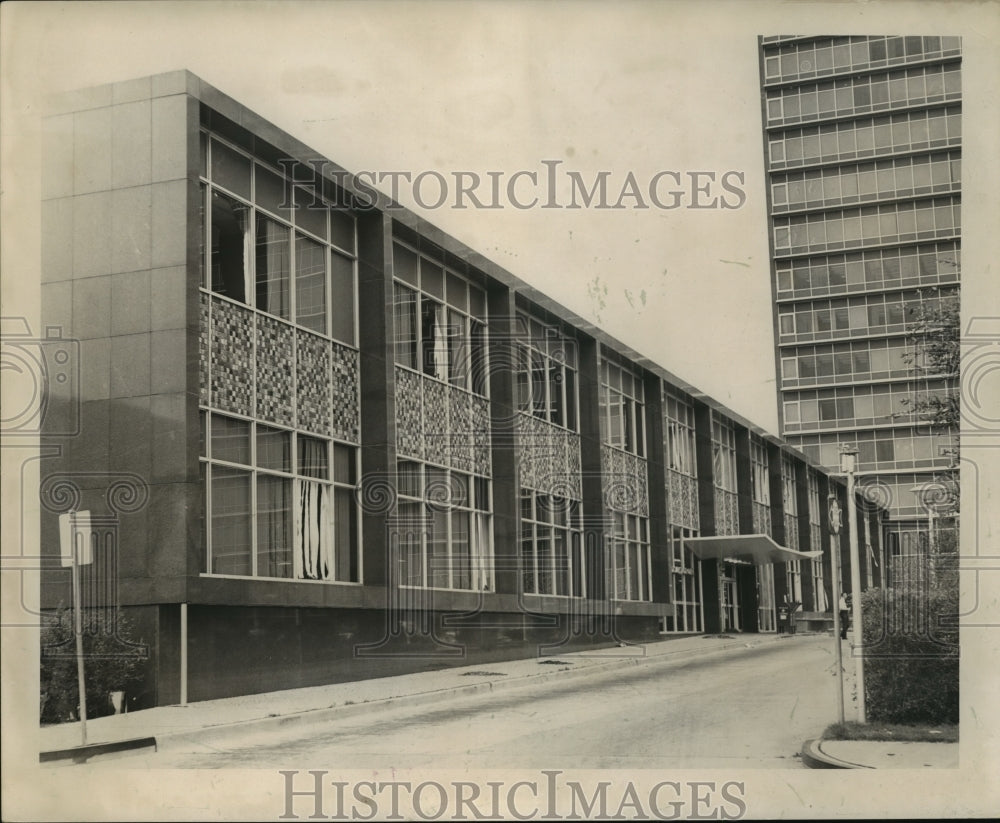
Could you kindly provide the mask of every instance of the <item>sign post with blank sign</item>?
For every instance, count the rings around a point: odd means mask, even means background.
[[[81,597],[80,566],[93,563],[93,552],[90,511],[72,511],[62,514],[59,518],[62,565],[72,567],[72,591],[80,708],[82,745],[87,745],[87,736],[86,723],[87,717],[84,669],[82,609]]]

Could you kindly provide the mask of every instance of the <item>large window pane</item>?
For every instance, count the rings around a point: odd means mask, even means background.
[[[251,508],[250,473],[213,465],[211,487],[211,549],[212,559],[211,572],[217,574],[250,575],[252,571],[251,548]]]
[[[326,249],[321,245],[305,237],[296,235],[296,321],[299,324],[316,332],[327,333],[326,300]]]
[[[215,414],[211,418],[211,437],[212,459],[250,465],[250,422]]]
[[[245,156],[217,141],[213,140],[211,145],[212,159],[211,163],[212,181],[217,184],[242,197],[249,199],[251,190],[250,182],[251,176],[250,160]]]
[[[256,464],[260,468],[276,471],[291,472],[291,432],[268,427],[257,423],[256,432],[257,447],[256,456]]]
[[[286,185],[286,179],[259,165],[255,165],[255,201],[257,205],[264,208],[289,222],[291,221],[290,187]]]
[[[249,207],[233,199],[214,192],[212,199],[211,261],[212,290],[235,300],[246,303],[249,296],[250,259],[248,254],[249,236]]]
[[[292,577],[293,572],[292,553],[292,523],[291,480],[261,473],[257,478],[257,576],[287,578]]]
[[[447,342],[445,333],[444,306],[423,296],[420,303],[421,321],[422,353],[422,369],[424,373],[442,380],[448,380],[448,357]]]
[[[357,509],[353,489],[334,488],[335,553],[335,577],[338,581],[355,582],[359,581],[358,564]]]
[[[290,319],[290,253],[289,228],[258,213],[256,222],[256,308],[285,319]]]
[[[354,318],[354,261],[334,252],[331,256],[331,287],[332,321],[331,336],[338,340],[352,345],[355,343]]]
[[[303,476],[322,479],[329,479],[328,449],[327,442],[319,439],[299,434],[297,438],[298,445],[297,452],[298,463],[297,468],[297,473]]]
[[[416,319],[417,295],[414,291],[397,283],[394,287],[394,336],[395,358],[396,363],[413,369],[417,369],[417,345],[418,341]]]

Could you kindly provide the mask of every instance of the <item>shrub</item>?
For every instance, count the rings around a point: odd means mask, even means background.
[[[904,587],[870,590],[863,594],[863,626],[865,650],[865,691],[868,719],[873,722],[904,723],[957,723],[959,714],[959,691],[958,578],[952,567],[954,557],[937,557],[934,571],[914,576],[915,583]]]
[[[130,620],[121,611],[115,614],[114,632],[100,631],[98,627],[85,625],[83,646],[88,718],[113,714],[114,710],[108,699],[111,691],[138,692],[142,679],[142,669],[147,657],[146,648],[133,642],[134,630]],[[53,622],[43,628],[41,635],[40,676],[40,720],[44,723],[59,723],[78,718],[79,699],[76,650],[72,610],[58,609]]]

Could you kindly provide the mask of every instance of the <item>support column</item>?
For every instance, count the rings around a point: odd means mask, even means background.
[[[779,545],[791,548],[798,548],[788,546],[784,518],[784,511],[781,449],[774,444],[765,441],[764,445],[768,463],[768,488],[770,504],[771,536]],[[787,562],[774,562],[775,603],[778,610],[780,627],[780,609],[784,606],[786,596],[792,595],[788,587],[787,573],[788,569]]]
[[[811,550],[811,528],[809,516],[808,466],[798,460],[795,460],[795,488],[799,542],[797,546],[791,547],[798,550],[807,551]],[[812,562],[821,562],[821,560],[804,562],[802,585],[804,611],[813,611],[815,602],[815,591],[812,572]]]
[[[669,508],[664,451],[663,445],[665,441],[663,399],[660,378],[646,371],[644,384],[647,443],[646,463],[648,471],[649,505],[649,532],[651,548],[651,571],[653,586],[653,601],[663,603],[673,602],[671,578]]]
[[[362,483],[396,484],[396,420],[393,336],[392,228],[389,216],[375,210],[359,213],[357,218],[359,290],[359,316],[365,319],[359,326],[362,435],[361,456]],[[366,507],[362,511],[364,582],[368,585],[385,586],[388,578],[388,551],[385,511]]]
[[[516,595],[520,588],[519,572],[520,540],[518,463],[520,445],[517,428],[517,370],[518,342],[526,331],[518,328],[514,292],[500,284],[491,284],[487,294],[490,323],[490,367],[489,371],[492,463],[494,548],[496,563],[496,589],[498,593]]]
[[[579,372],[581,455],[583,507],[588,521],[602,523],[607,516],[604,503],[603,482],[603,469],[601,461],[600,408],[599,348],[595,339],[581,335],[579,341]],[[587,598],[597,601],[607,600],[607,586],[606,551],[608,535],[603,533],[599,535],[585,535],[587,583]]]
[[[717,532],[715,518],[715,497],[711,410],[703,403],[694,401],[695,433],[699,512],[699,535],[704,536],[715,536]],[[716,560],[702,561],[702,589],[705,630],[709,633],[719,633],[722,629],[722,600],[720,588],[720,562]]]

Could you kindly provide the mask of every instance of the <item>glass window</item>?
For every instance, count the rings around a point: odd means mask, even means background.
[[[257,163],[255,167],[255,203],[286,221],[291,222],[291,211],[288,200],[284,178]]]
[[[326,248],[317,242],[296,234],[296,322],[300,325],[317,332],[325,334],[327,330],[326,285]]]
[[[214,184],[221,186],[245,199],[249,200],[251,195],[251,164],[249,158],[242,154],[213,139],[211,146],[211,179]]]
[[[284,319],[290,319],[290,249],[289,228],[258,213],[256,223],[256,307]]]
[[[448,349],[445,335],[444,306],[424,296],[420,300],[421,324],[420,332],[422,347],[422,372],[443,381],[448,379]]]
[[[417,293],[397,282],[394,287],[394,332],[395,362],[412,369],[417,369],[417,348],[418,342],[416,318],[417,300]]]
[[[211,258],[212,291],[247,304],[249,297],[250,261],[247,254],[250,217],[250,207],[217,192],[213,192],[212,199],[211,228],[212,235]]]
[[[293,578],[293,548],[292,479],[272,475],[257,474],[257,501],[256,505],[257,537],[257,576],[275,578]]]
[[[329,474],[327,441],[322,440],[304,435],[297,434],[297,473],[306,477],[322,479],[329,479]]]
[[[291,432],[269,427],[257,423],[256,430],[256,463],[259,468],[287,473],[291,471]]]
[[[355,252],[355,222],[353,216],[341,209],[329,209],[331,236],[331,241],[337,246],[351,253]],[[337,202],[343,202],[342,198]]]
[[[393,250],[393,272],[394,276],[416,287],[419,287],[418,268],[418,257],[414,252],[407,248],[397,244]]]
[[[332,324],[331,335],[336,339],[349,344],[355,343],[354,269],[354,261],[336,252],[331,252],[331,282]]]
[[[328,208],[325,204],[312,189],[301,187],[294,187],[295,209],[295,226],[309,232],[323,239],[327,239],[327,216]]]
[[[215,574],[248,575],[252,574],[251,493],[251,472],[212,465],[211,478],[211,572]]]
[[[442,267],[432,262],[425,258],[421,258],[420,268],[421,288],[429,294],[436,298],[444,300],[444,271]]]
[[[250,422],[213,413],[211,417],[211,451],[212,459],[249,465],[251,452],[250,447]]]

